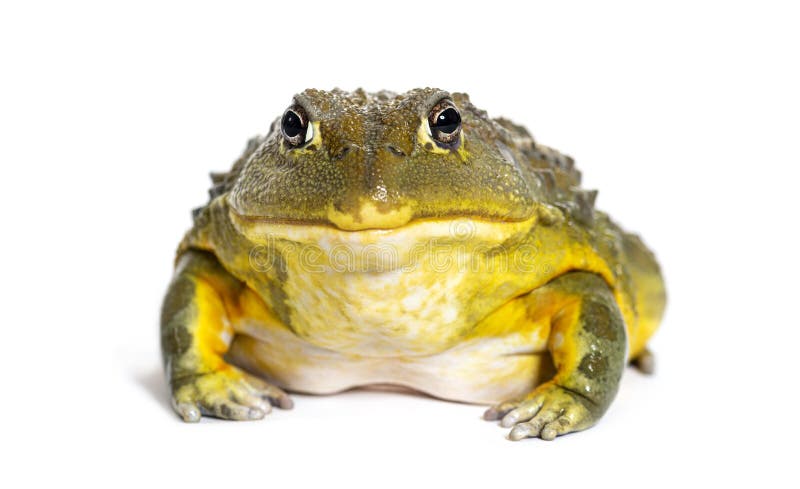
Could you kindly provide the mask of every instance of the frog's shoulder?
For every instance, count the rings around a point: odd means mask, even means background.
[[[505,118],[496,118],[492,121],[502,129],[499,131],[501,143],[513,149],[518,159],[522,160],[521,170],[532,174],[530,179],[539,189],[538,194],[543,203],[561,210],[566,217],[585,225],[593,225],[596,212],[594,206],[598,191],[591,189],[582,189],[581,184],[581,171],[576,167],[574,158],[555,149],[537,142],[526,128]]]

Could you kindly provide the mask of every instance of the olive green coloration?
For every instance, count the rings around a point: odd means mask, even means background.
[[[164,302],[161,323],[162,352],[174,408],[185,421],[199,421],[203,415],[239,420],[260,419],[275,405],[287,409],[293,404],[283,390],[324,394],[377,383],[400,384],[445,399],[493,405],[483,416],[511,429],[511,440],[533,437],[547,439],[593,426],[613,401],[626,363],[632,361],[644,371],[653,371],[653,357],[645,345],[658,326],[665,306],[665,288],[655,257],[637,236],[626,232],[595,207],[597,192],[580,188],[581,175],[571,158],[534,141],[526,129],[505,119],[493,119],[473,105],[467,95],[426,88],[402,94],[307,90],[295,96],[263,137],[252,138],[229,172],[213,174],[209,203],[194,211],[194,223],[179,246],[175,275]]]

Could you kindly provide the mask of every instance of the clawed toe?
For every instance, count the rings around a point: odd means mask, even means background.
[[[491,407],[485,411],[483,415],[483,419],[489,421],[493,421],[501,419],[508,413],[517,407],[521,402],[517,400],[512,401],[506,401]]]

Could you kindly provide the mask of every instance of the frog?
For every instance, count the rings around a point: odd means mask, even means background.
[[[288,393],[319,395],[375,386],[394,386],[445,400],[488,406],[482,417],[508,429],[508,439],[538,438],[548,440],[594,426],[611,405],[626,367],[631,364],[649,374],[655,359],[647,344],[661,322],[666,303],[665,285],[658,260],[637,234],[628,233],[595,206],[597,191],[584,189],[573,158],[536,141],[525,127],[475,107],[467,94],[422,87],[403,93],[308,89],[294,96],[286,110],[272,120],[266,135],[253,137],[227,172],[212,173],[208,203],[193,211],[193,224],[178,246],[172,279],[164,299],[161,314],[161,352],[173,409],[185,422],[198,422],[203,416],[234,420],[260,420],[274,408],[291,409],[295,403]]]

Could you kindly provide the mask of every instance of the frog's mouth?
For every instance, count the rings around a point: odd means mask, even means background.
[[[321,226],[348,232],[368,230],[385,230],[398,228],[406,225],[414,219],[413,212],[410,206],[405,206],[380,212],[374,205],[368,203],[360,207],[357,214],[352,214],[338,210],[332,206],[328,207],[324,213],[309,216],[305,218],[277,216],[257,216],[241,214],[231,207],[230,211],[235,220],[246,225],[270,224],[281,225],[310,226]]]
[[[235,205],[229,205],[230,212],[234,220],[246,226],[274,225],[319,226],[347,232],[368,231],[385,231],[404,227],[419,221],[464,221],[489,222],[503,224],[519,223],[529,221],[535,213],[532,205],[525,213],[476,212],[471,209],[440,210],[433,215],[418,212],[412,204],[390,207],[379,207],[369,200],[363,200],[355,211],[347,212],[330,205],[320,212],[312,212],[303,218],[284,215],[281,211],[272,216],[262,215],[252,215],[240,212]]]
[[[526,219],[503,219],[480,216],[456,214],[432,217],[412,217],[403,213],[376,221],[362,220],[355,224],[348,215],[336,216],[336,220],[314,219],[303,220],[241,215],[229,207],[230,218],[237,231],[255,244],[270,244],[277,240],[301,244],[333,246],[363,246],[389,244],[406,245],[434,240],[440,243],[457,243],[494,246],[507,241],[516,235],[527,232],[536,224],[537,213]]]

